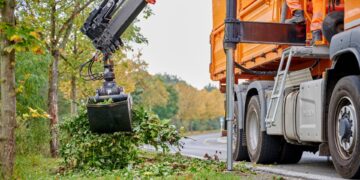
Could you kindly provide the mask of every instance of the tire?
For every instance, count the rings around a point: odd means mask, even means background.
[[[246,116],[246,136],[248,153],[250,158],[251,162],[255,163],[268,164],[274,163],[278,161],[280,156],[280,141],[281,139],[277,136],[270,136],[265,133],[267,132],[262,132],[260,124],[261,124],[261,114],[259,97],[257,95],[250,98],[248,106]]]
[[[322,31],[325,37],[328,42],[331,42],[333,36],[339,33],[344,31],[344,12],[342,11],[334,11],[329,13],[328,13],[323,22],[323,24]]]
[[[238,110],[238,106],[236,102],[235,102],[234,108],[235,107],[234,113],[235,111],[234,126],[233,149],[233,159],[236,161],[250,161],[247,149],[247,147],[242,144],[246,144],[246,142],[244,142],[245,138],[243,136],[245,135],[243,131],[238,128],[239,127],[239,123],[237,120],[237,118],[239,114]]]
[[[339,80],[336,85],[332,94],[329,107],[328,122],[328,138],[330,151],[334,165],[337,171],[342,177],[350,179],[353,178],[360,178],[360,131],[359,133],[360,125],[359,119],[360,117],[360,76],[348,76]]]
[[[284,142],[283,146],[282,144],[282,149],[280,153],[280,157],[278,162],[276,163],[283,164],[295,164],[299,162],[302,156],[303,152],[303,147],[301,146],[290,144],[286,142]]]

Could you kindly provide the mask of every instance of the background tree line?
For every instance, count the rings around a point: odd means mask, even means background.
[[[1,13],[0,18],[0,70],[1,78],[0,85],[1,89],[0,110],[0,179],[8,179],[12,177],[15,159],[15,155],[30,155],[37,154],[54,157],[58,157],[59,141],[58,123],[66,116],[76,116],[79,107],[86,102],[87,97],[94,94],[96,88],[100,87],[101,82],[88,82],[79,77],[79,66],[93,55],[94,49],[91,43],[79,30],[91,11],[101,0],[0,0]],[[127,92],[132,94],[135,103],[140,104],[158,114],[161,119],[170,119],[176,124],[190,130],[204,130],[218,127],[218,118],[224,115],[223,96],[215,87],[208,86],[201,90],[196,89],[177,77],[169,75],[151,75],[147,70],[147,66],[140,53],[133,50],[131,43],[147,43],[146,38],[141,34],[141,30],[135,23],[126,31],[122,38],[126,46],[113,55],[116,71],[117,83],[125,88]],[[153,14],[148,8],[143,14],[142,21]],[[102,66],[100,61],[95,69],[101,70]],[[134,54],[128,58],[127,54]]]

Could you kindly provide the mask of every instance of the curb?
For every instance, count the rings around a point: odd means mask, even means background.
[[[258,166],[254,167],[253,164],[249,163],[246,163],[246,166],[252,170],[254,171],[268,173],[275,174],[288,177],[304,179],[315,180],[342,180],[342,178],[335,178],[327,176],[312,174],[300,172],[292,171],[285,170],[274,167],[270,167]]]

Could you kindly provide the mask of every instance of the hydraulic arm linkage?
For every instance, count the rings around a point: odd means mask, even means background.
[[[120,37],[139,14],[146,6],[148,4],[143,0],[104,0],[101,4],[97,9],[93,10],[88,18],[85,23],[81,31],[89,37],[92,41],[94,46],[103,53],[113,53],[123,45]]]
[[[95,97],[90,97],[87,105],[91,131],[99,133],[111,133],[121,131],[131,131],[131,99],[130,95],[125,94],[123,88],[116,85],[115,80],[115,75],[113,71],[113,62],[110,55],[120,48],[123,44],[121,36],[130,25],[147,5],[146,0],[104,0],[99,7],[92,11],[81,29],[82,32],[91,39],[94,46],[99,52],[91,59],[82,65],[80,69],[80,75],[87,80],[104,80],[103,86],[97,89]],[[92,73],[92,67],[101,53],[103,55],[104,71],[103,73]],[[87,68],[87,74],[83,75],[83,68]]]

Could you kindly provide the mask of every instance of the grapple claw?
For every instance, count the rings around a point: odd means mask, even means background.
[[[132,130],[131,123],[132,125],[131,112],[131,96],[124,94],[119,94],[121,95],[103,97],[99,96],[90,98],[87,107],[90,126],[90,131],[97,133],[104,133],[125,132],[131,132]],[[108,104],[98,103],[106,101],[107,99],[112,99],[112,102]],[[93,101],[94,98],[98,101],[97,102]]]
[[[113,69],[114,66],[112,61],[110,59],[110,54],[104,54],[103,60],[104,62],[104,73],[100,77],[105,80],[101,88],[97,89],[95,97],[90,97],[87,104],[88,116],[91,131],[97,133],[131,132],[132,131],[131,124],[131,104],[132,100],[130,95],[124,93],[124,88],[117,86],[114,80],[115,76]],[[95,77],[91,73],[88,77]],[[95,80],[99,78],[97,78],[91,78]],[[91,61],[89,64],[93,64]]]

